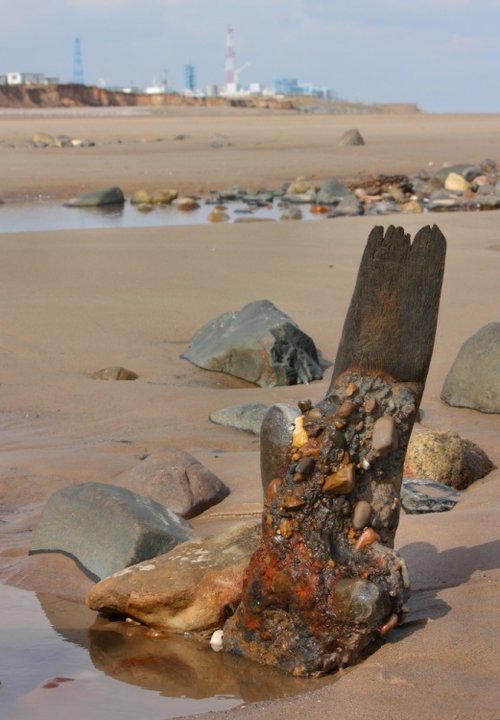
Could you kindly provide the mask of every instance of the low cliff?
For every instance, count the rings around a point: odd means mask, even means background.
[[[289,101],[262,97],[239,99],[232,99],[219,97],[209,98],[189,97],[175,93],[144,94],[119,92],[96,87],[76,84],[62,84],[45,86],[13,85],[0,86],[0,108],[35,108],[133,106],[150,107],[187,105],[192,106],[226,106],[286,109],[293,109],[293,104]]]

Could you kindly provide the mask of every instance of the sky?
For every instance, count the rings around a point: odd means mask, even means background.
[[[85,84],[132,85],[143,88],[163,80],[166,74],[169,86],[180,91],[183,87],[184,64],[195,66],[197,86],[202,89],[209,83],[224,84],[226,26],[232,24],[236,69],[241,68],[240,83],[259,82],[270,88],[275,79],[286,77],[325,86],[345,100],[373,102],[414,102],[426,112],[500,112],[500,0],[141,0],[0,0],[3,35],[0,45],[0,75],[10,71],[40,72],[67,82],[72,81],[75,38],[80,38]]]

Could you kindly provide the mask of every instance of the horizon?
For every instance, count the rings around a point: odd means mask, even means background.
[[[109,0],[105,7],[97,0],[51,0],[41,6],[32,0],[21,0],[3,11],[4,26],[11,28],[0,52],[0,74],[33,72],[59,78],[61,84],[72,82],[75,39],[80,38],[84,84],[109,87],[146,87],[166,81],[168,88],[181,93],[184,87],[184,65],[195,66],[197,88],[202,90],[209,84],[224,85],[227,24],[233,27],[234,67],[239,71],[242,86],[257,83],[271,89],[278,78],[289,78],[327,88],[344,101],[370,103],[414,103],[424,112],[465,113],[499,113],[500,100],[487,76],[496,77],[500,70],[500,61],[496,52],[496,28],[500,19],[500,0],[486,0],[473,4],[472,0],[422,0],[417,7],[403,0],[380,0],[375,8],[368,0],[352,0],[348,7],[325,0],[250,0],[208,2],[204,0],[151,0],[140,9],[130,0]]]

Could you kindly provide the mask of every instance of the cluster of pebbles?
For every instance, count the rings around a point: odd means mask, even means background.
[[[348,372],[339,378],[335,390],[314,408],[308,400],[300,403],[301,414],[295,420],[290,441],[284,452],[284,461],[280,467],[279,453],[275,453],[275,472],[267,487],[261,546],[251,561],[240,607],[225,626],[224,641],[226,649],[281,668],[296,675],[320,674],[355,662],[363,651],[400,622],[405,612],[404,604],[409,590],[409,578],[404,562],[392,549],[399,518],[403,461],[417,409],[416,395],[412,385],[392,382],[381,377]],[[275,413],[276,435],[283,438],[283,425],[290,420]]]
[[[222,190],[212,190],[208,198],[193,196],[179,197],[176,189],[159,190],[152,193],[141,190],[136,191],[130,198],[140,211],[151,211],[155,206],[175,204],[178,209],[185,211],[197,210],[204,203],[213,207],[207,217],[210,222],[228,222],[231,218],[230,207],[236,205],[234,213],[240,215],[257,215],[263,209],[279,211],[281,220],[300,220],[310,214],[321,215],[327,218],[361,215],[382,215],[396,213],[421,213],[433,211],[476,210],[494,209],[500,207],[500,170],[494,160],[486,160],[477,164],[464,163],[443,167],[433,174],[423,169],[415,176],[381,174],[363,178],[351,183],[343,183],[337,180],[329,180],[318,186],[304,177],[299,177],[277,189],[262,189],[252,193],[239,186],[232,186]]]

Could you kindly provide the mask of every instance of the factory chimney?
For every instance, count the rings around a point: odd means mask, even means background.
[[[229,23],[227,27],[226,38],[226,44],[225,67],[225,81],[226,87],[230,86],[234,86],[235,82],[234,52],[232,40],[232,36],[233,30]]]

